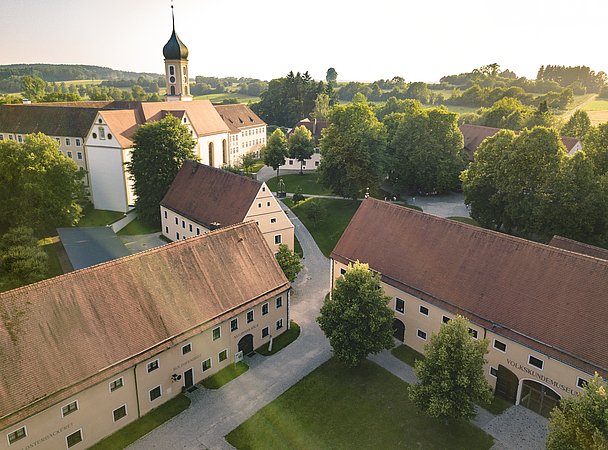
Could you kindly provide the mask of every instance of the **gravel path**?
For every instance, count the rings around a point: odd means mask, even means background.
[[[301,327],[301,335],[296,341],[275,355],[266,358],[260,355],[247,359],[250,370],[218,390],[199,389],[188,395],[192,400],[191,407],[131,445],[129,449],[199,449],[204,448],[217,449],[232,448],[224,439],[225,435],[331,357],[329,344],[315,321],[324,298],[330,287],[329,261],[319,250],[311,235],[297,218],[290,215],[304,253],[304,268],[294,283],[291,298],[291,316]]]

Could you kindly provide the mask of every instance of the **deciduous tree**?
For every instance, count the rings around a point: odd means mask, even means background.
[[[584,149],[587,154],[594,164],[597,175],[608,174],[608,122],[590,128],[584,144]]]
[[[330,104],[331,102],[330,96],[326,93],[320,93],[317,97],[315,101],[315,107],[311,115],[312,118],[317,120],[324,121],[328,119],[331,108]]]
[[[562,450],[581,449],[604,450],[608,449],[608,384],[597,374],[590,380],[579,395],[562,398],[558,406],[552,410],[549,425],[549,432],[547,443],[547,450]]]
[[[264,164],[271,167],[277,171],[277,178],[279,175],[279,167],[285,164],[285,159],[289,154],[289,145],[285,135],[280,128],[277,128],[268,139],[265,147],[262,152],[263,154]]]
[[[13,141],[0,141],[0,207],[4,213],[0,216],[0,232],[6,232],[10,227],[27,226],[33,229],[36,234],[41,235],[58,227],[75,225],[83,212],[78,202],[85,196],[82,181],[85,172],[79,170],[75,162],[61,154],[58,143],[53,139],[41,133],[26,136],[23,145]]]
[[[25,76],[21,78],[22,90],[24,97],[34,102],[43,97],[45,93],[46,82],[40,78],[35,76]]]
[[[289,249],[285,244],[279,245],[279,250],[275,256],[286,277],[290,282],[294,282],[298,274],[302,269],[301,259],[299,255]]]
[[[410,387],[409,392],[410,397],[417,407],[432,417],[447,419],[472,419],[475,415],[475,403],[491,403],[491,389],[485,378],[483,367],[486,361],[484,356],[488,353],[488,342],[484,340],[474,340],[469,333],[470,325],[465,318],[458,316],[446,324],[442,324],[439,332],[431,336],[430,341],[425,348],[425,358],[415,362],[415,373],[419,380],[417,384]]]
[[[587,134],[591,126],[590,118],[587,112],[583,110],[576,110],[575,112],[564,125],[559,133],[563,136],[575,137],[582,141]]]
[[[311,132],[304,126],[299,126],[293,131],[288,140],[289,152],[289,157],[298,160],[300,163],[300,174],[303,174],[303,162],[311,157],[314,152],[314,141]]]
[[[35,282],[43,279],[48,271],[47,259],[47,255],[39,246],[31,228],[25,227],[16,227],[10,229],[0,240],[0,283],[6,289],[14,288]]]
[[[355,367],[370,354],[380,352],[393,346],[392,325],[394,318],[393,313],[388,306],[389,299],[381,288],[379,276],[372,273],[367,264],[357,262],[349,265],[345,274],[336,281],[336,285],[330,296],[326,298],[317,321],[328,339],[333,350],[334,356],[346,366]]]
[[[137,197],[136,204],[139,219],[143,222],[152,226],[158,226],[160,222],[160,212],[159,205],[185,160],[196,158],[193,150],[196,144],[187,127],[181,124],[180,120],[172,115],[168,115],[159,121],[142,125],[135,133],[131,161],[126,164],[133,182],[134,192]]]
[[[337,81],[337,77],[338,75],[336,70],[332,67],[331,67],[327,70],[326,75],[326,81],[329,83],[334,83]]]
[[[355,199],[363,193],[367,187],[374,188],[379,186],[385,172],[386,134],[385,127],[380,123],[367,103],[355,103],[348,105],[334,107],[330,115],[330,124],[323,132],[323,137],[321,141],[321,153],[323,157],[318,170],[321,182],[338,195]]]

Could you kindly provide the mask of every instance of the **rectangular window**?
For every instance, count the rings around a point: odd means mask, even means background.
[[[576,382],[577,387],[578,387],[582,389],[588,384],[588,381],[580,377],[577,377],[577,384]]]
[[[3,134],[0,134],[0,141],[3,140],[4,140],[4,138]]]
[[[544,361],[531,355],[529,355],[528,360],[528,364],[537,368],[541,370],[543,369]]]
[[[8,438],[9,444],[12,444],[17,441],[27,436],[26,430],[25,426],[20,428],[8,434]]]
[[[451,320],[450,318],[446,316],[442,316],[442,323],[446,324],[447,323]]]
[[[112,392],[122,387],[123,387],[123,378],[121,377],[117,379],[111,382],[110,382],[109,386],[110,388],[110,392]]]
[[[258,208],[261,208],[262,207],[262,203],[258,203]]]
[[[470,328],[469,329],[469,333],[473,338],[474,339],[478,339],[478,331],[474,329]]]
[[[282,296],[276,298],[276,308],[278,308],[282,307],[283,302],[282,301]]]
[[[78,160],[82,160],[83,158],[82,152],[77,152],[77,158]]]
[[[268,208],[269,207],[271,206],[271,202],[269,200],[267,203]]]
[[[396,298],[395,301],[395,310],[399,313],[404,314],[405,308],[405,304],[404,300],[400,299],[401,298]]]
[[[182,228],[185,229],[185,222],[186,221],[182,220]]]
[[[491,376],[496,377],[497,377],[498,373],[498,372],[497,368],[493,367],[490,367],[490,368],[489,372]]]
[[[197,236],[200,235],[200,228],[197,227],[196,232]]]
[[[161,386],[158,386],[149,391],[149,395],[150,401],[153,401],[158,398],[162,395],[161,388]]]
[[[101,140],[105,140],[105,129],[102,127],[98,127],[99,135],[99,139]]]
[[[278,330],[282,328],[283,326],[283,319],[279,319],[276,323],[276,329]]]
[[[75,143],[77,147],[81,146],[81,140],[78,138],[76,138],[75,141]]]
[[[202,362],[202,370],[203,372],[208,370],[211,369],[212,365],[211,360],[210,358]]]
[[[159,368],[159,360],[157,359],[153,361],[148,363],[147,366],[147,372],[149,373]]]
[[[175,219],[175,224],[178,225],[179,223],[177,216]]]
[[[268,303],[264,303],[262,306],[261,310],[261,314],[264,315],[268,314],[269,310],[269,305]]]
[[[118,421],[119,420],[127,415],[127,409],[126,405],[122,405],[121,407],[113,411],[113,418],[114,422]]]
[[[250,311],[248,311],[246,315],[246,320],[248,324],[254,320],[254,311],[252,310]]]
[[[82,436],[82,432],[83,431],[79,430],[67,436],[66,439],[67,447],[70,448],[79,443],[83,440]]]
[[[212,330],[212,337],[213,341],[220,339],[221,335],[221,327],[217,327]]]
[[[281,235],[275,235],[274,237],[274,241],[276,245],[281,244],[282,240]]]
[[[269,327],[264,327],[262,330],[262,338],[267,338],[265,337],[269,336]]]
[[[169,229],[168,226],[165,226],[165,234],[168,234],[169,233]]]
[[[192,350],[192,345],[193,344],[189,343],[185,345],[183,345],[181,351],[182,349],[182,355],[184,355],[191,352]]]
[[[238,318],[235,318],[231,320],[230,325],[231,332],[232,332],[238,329]]]
[[[290,159],[289,161],[289,165],[293,165],[293,160]]]
[[[71,146],[71,142],[69,138],[65,138],[65,142],[66,146]]]
[[[218,358],[219,362],[222,362],[227,359],[227,349],[224,350],[218,354]]]
[[[70,158],[72,158],[72,153],[71,151],[67,151],[67,156]]]
[[[13,135],[10,135],[9,133],[9,140],[13,140]]]
[[[176,240],[179,240],[180,239],[180,235],[179,232],[176,232]]]
[[[496,339],[494,339],[493,346],[496,349],[502,352],[506,352],[506,344]]]
[[[417,335],[420,339],[425,340],[427,339],[427,333],[419,329],[417,329]]]
[[[62,410],[62,417],[64,417],[78,410],[78,405],[77,401],[74,401],[62,407],[61,412]]]
[[[273,224],[277,222],[277,219],[275,218],[271,218],[270,221],[271,224]]]
[[[423,315],[428,316],[429,314],[429,309],[427,307],[420,305],[419,308],[419,312]]]
[[[20,144],[21,142],[22,144],[23,140],[21,135],[17,135],[17,140]]]
[[[193,227],[192,224],[189,224],[189,232],[192,232],[193,231]]]
[[[165,209],[164,214],[164,218],[167,219],[168,217],[168,213]]]

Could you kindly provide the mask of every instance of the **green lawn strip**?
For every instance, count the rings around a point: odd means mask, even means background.
[[[391,350],[391,354],[405,363],[414,368],[415,361],[424,359],[424,355],[418,352],[412,348],[406,345],[401,345],[396,347]]]
[[[142,417],[124,427],[115,433],[95,444],[91,449],[98,450],[106,449],[110,450],[119,449],[123,449],[143,436],[186,409],[190,406],[191,400],[183,394],[181,394],[161,405]]]
[[[93,209],[92,207],[87,207],[83,212],[83,216],[80,220],[78,224],[79,227],[88,227],[105,226],[111,224],[124,217],[124,213],[114,211]]]
[[[284,201],[298,217],[311,234],[324,255],[328,257],[346,228],[359,206],[360,202],[347,199],[308,198],[294,206],[292,200]],[[308,213],[310,206],[313,201],[319,204],[322,210],[320,215],[321,219],[316,225],[309,217]]]
[[[418,411],[408,398],[408,385],[395,376],[374,363],[366,360],[357,369],[346,369],[333,358],[307,376],[226,436],[229,443],[239,449],[352,449],[413,448],[436,449],[488,449],[493,445],[493,438],[467,421],[458,421],[447,424],[443,421],[430,418]]]
[[[297,339],[300,334],[300,328],[298,324],[293,321],[290,321],[290,329],[286,331],[277,337],[273,339],[273,344],[272,351],[268,352],[269,343],[265,344],[256,350],[256,352],[264,356],[268,356],[273,355],[290,344]]]
[[[448,219],[463,223],[480,227],[479,223],[475,220],[471,218],[467,217],[457,216],[450,216],[446,218]]]
[[[299,241],[295,235],[294,236],[294,252],[300,256],[302,259],[303,255],[303,250]]]
[[[206,388],[211,389],[218,389],[229,382],[236,378],[240,375],[248,371],[249,367],[246,363],[241,361],[235,364],[231,364],[213,375],[201,381],[200,384]]]
[[[117,233],[117,234],[121,236],[128,235],[141,235],[155,233],[160,232],[160,229],[155,227],[150,227],[140,222],[138,217],[131,222],[124,228]]]
[[[282,176],[272,178],[266,182],[267,185],[271,191],[276,192],[278,189],[279,180],[282,178],[285,184],[285,192],[294,193],[298,192],[298,187],[300,187],[304,195],[308,194],[319,195],[334,195],[329,188],[327,188],[318,182],[318,175],[315,171],[314,173],[304,173],[303,175],[295,174],[280,175]]]

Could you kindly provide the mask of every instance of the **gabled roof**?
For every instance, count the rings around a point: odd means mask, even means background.
[[[307,118],[301,120],[296,124],[295,124],[294,128],[289,131],[288,137],[294,132],[297,127],[302,126],[308,129],[311,133],[314,139],[315,145],[319,145],[322,134],[322,130],[330,126],[328,121],[314,119],[313,121]]]
[[[162,102],[144,102],[140,104],[144,122],[161,120],[168,111],[185,111],[189,118],[194,129],[199,136],[204,136],[213,134],[230,132],[229,128],[219,115],[210,101],[206,100],[194,100],[194,101]]]
[[[608,262],[545,245],[445,219],[369,198],[362,203],[332,253],[333,258],[344,263],[357,260],[368,263],[375,270],[381,273],[385,282],[454,313],[460,313],[484,327],[592,374],[595,369],[605,376],[608,372],[608,343],[605,332],[608,321]]]
[[[110,110],[108,111],[100,111],[98,112],[112,132],[122,148],[128,148],[133,146],[133,137],[139,127],[137,110]]]
[[[551,240],[548,245],[570,251],[601,259],[608,260],[608,249],[601,248],[556,235]]]
[[[160,205],[169,209],[209,229],[211,223],[217,222],[223,226],[231,225],[243,221],[263,183],[246,177],[189,160],[184,163]]]
[[[38,132],[51,136],[84,137],[90,128],[99,109],[88,107],[65,107],[30,105],[0,105],[0,132],[6,132],[22,134],[28,134]]]
[[[74,272],[0,294],[0,430],[5,428],[95,384],[107,379],[251,307],[251,303],[266,300],[288,288],[289,284],[255,223],[251,222],[226,228],[79,271]]]
[[[66,252],[72,266],[74,270],[82,269],[123,257],[127,256],[131,254],[127,248],[110,227],[101,226],[103,227],[84,227],[62,228],[57,229],[61,242]]]
[[[227,105],[214,105],[216,110],[229,128],[234,133],[246,128],[265,125],[265,122],[258,116],[245,104],[231,104]]]
[[[487,138],[501,131],[503,129],[478,125],[464,124],[459,127],[464,137],[464,146],[470,161],[473,161],[475,152],[481,143]],[[569,137],[561,137],[562,142],[566,148],[566,152],[570,153],[576,145],[580,142],[577,138]],[[515,131],[516,135],[519,132]]]

